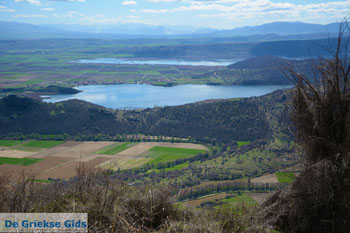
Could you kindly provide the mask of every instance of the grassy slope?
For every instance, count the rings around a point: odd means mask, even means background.
[[[119,144],[121,143],[116,143],[103,149],[98,152],[99,154],[114,155],[127,149],[136,144],[131,142],[125,142],[127,143]]]
[[[278,172],[275,174],[277,178],[279,183],[285,183],[289,184],[294,182],[296,178],[294,174],[290,172]]]
[[[0,146],[9,147],[17,145],[21,143],[21,141],[17,140],[0,140]]]
[[[147,157],[153,159],[148,163],[151,164],[173,161],[174,160],[183,158],[187,158],[205,151],[206,150],[192,149],[178,148],[164,147],[156,146],[149,150],[146,156]]]
[[[64,141],[38,141],[32,140],[34,141],[30,141],[22,145],[22,146],[26,147],[43,148],[51,148],[53,147],[64,143]]]
[[[0,157],[0,165],[5,164],[20,165],[24,166],[28,166],[33,164],[42,160],[43,159],[31,158],[14,158]]]

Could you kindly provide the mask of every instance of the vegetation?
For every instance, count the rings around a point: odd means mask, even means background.
[[[228,84],[261,85],[269,85],[273,84],[278,85],[283,85],[292,84],[291,80],[287,79],[284,75],[282,71],[279,67],[283,65],[292,65],[297,71],[308,74],[311,74],[312,72],[311,66],[314,60],[289,60],[278,57],[268,56],[259,56],[235,63],[226,67],[225,69],[216,70],[203,74],[198,75],[193,78],[200,79],[208,80],[208,84],[212,83],[221,84]]]
[[[279,183],[285,183],[290,184],[294,182],[296,178],[294,174],[295,173],[287,172],[279,172],[275,173],[275,174],[277,178]]]
[[[122,144],[117,143],[112,145],[113,146],[107,146],[109,147],[105,148],[98,152],[100,154],[114,155],[127,149],[136,144],[135,143],[127,142],[126,142]]]
[[[247,145],[251,142],[247,141],[237,141],[237,147],[240,148],[242,146]]]
[[[0,157],[0,165],[5,164],[19,165],[24,166],[28,166],[38,162],[42,160],[43,159],[31,158],[16,158]]]
[[[132,134],[157,135],[165,136],[158,139],[163,141],[166,137],[185,138],[189,141],[196,140],[205,143],[227,143],[233,140],[240,141],[248,141],[252,142],[261,139],[271,139],[275,133],[282,132],[288,137],[292,137],[290,130],[290,121],[287,116],[288,110],[288,92],[278,91],[269,95],[257,98],[250,98],[233,101],[226,100],[213,102],[197,103],[170,107],[128,111],[122,110],[114,111],[82,101],[76,100],[65,101],[59,104],[42,103],[28,98],[21,98],[13,95],[0,99],[0,136],[15,139],[24,139],[31,134],[33,139],[38,138],[42,135],[60,135],[67,138],[76,138],[82,140],[105,140],[118,139],[118,135]],[[131,140],[139,140],[136,138],[131,138]]]
[[[350,208],[348,204],[350,199],[350,172],[350,149],[349,145],[350,137],[349,131],[350,125],[349,115],[350,107],[350,66],[348,58],[349,52],[349,38],[350,28],[346,22],[340,25],[339,34],[337,45],[328,49],[333,55],[332,59],[321,59],[316,71],[319,76],[319,80],[301,74],[291,69],[289,74],[296,84],[296,88],[294,92],[293,116],[298,132],[298,138],[305,156],[304,168],[290,189],[279,193],[265,203],[266,208],[265,219],[284,232],[307,232],[311,233],[346,232],[350,229]]]
[[[80,167],[76,178],[70,181],[49,183],[44,185],[36,183],[33,179],[25,179],[15,182],[11,181],[11,177],[3,176],[0,180],[0,212],[21,213],[41,212],[45,213],[60,212],[81,212],[88,213],[89,232],[116,232],[120,233],[135,232],[177,232],[192,233],[197,232],[220,233],[227,233],[272,232],[271,230],[259,224],[251,217],[254,210],[244,206],[228,206],[212,212],[204,211],[198,211],[176,205],[173,202],[170,188],[165,187],[131,186],[114,179],[110,179],[106,173],[100,172],[93,173]]]
[[[173,161],[179,159],[187,158],[200,153],[205,152],[205,150],[194,149],[176,148],[166,147],[156,146],[149,150],[147,154],[146,153],[146,157],[153,159],[147,163],[152,164],[165,163],[171,161]]]
[[[50,148],[61,144],[65,142],[63,141],[38,141],[32,140],[28,142],[21,145],[22,146],[26,147],[43,148]]]
[[[247,205],[254,205],[257,203],[246,193],[242,193],[238,192],[240,193],[235,193],[228,196],[224,199],[222,200],[222,204],[233,204],[235,205],[243,203]]]
[[[9,147],[17,145],[22,143],[21,141],[17,140],[0,140],[0,146]]]

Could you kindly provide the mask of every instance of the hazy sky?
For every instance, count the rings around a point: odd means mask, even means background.
[[[232,28],[250,25],[259,25],[265,23],[277,21],[299,21],[324,24],[337,21],[341,21],[345,16],[350,16],[350,0],[231,0],[115,0],[0,0],[0,21],[11,21],[24,22],[38,24],[104,24],[127,23],[140,23],[156,25],[185,25],[215,28]]]

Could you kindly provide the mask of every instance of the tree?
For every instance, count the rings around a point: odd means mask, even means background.
[[[273,196],[264,204],[266,212],[265,217],[268,222],[284,232],[305,232],[310,233],[349,232],[350,226],[350,64],[348,58],[349,52],[349,23],[345,21],[339,25],[339,34],[334,49],[331,45],[327,48],[333,58],[321,58],[315,66],[316,70],[314,77],[308,77],[292,69],[288,69],[286,73],[294,82],[296,86],[293,95],[293,104],[292,117],[297,130],[298,141],[302,147],[305,157],[303,169],[296,181],[290,188]]]

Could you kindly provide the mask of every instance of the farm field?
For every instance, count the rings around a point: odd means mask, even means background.
[[[21,145],[25,147],[44,148],[50,148],[58,145],[63,143],[63,141],[30,141]]]
[[[166,86],[176,84],[203,84],[208,83],[211,79],[195,79],[194,76],[210,72],[218,67],[202,66],[164,65],[148,65],[126,64],[82,64],[71,62],[78,60],[83,56],[86,58],[98,58],[101,54],[87,55],[81,55],[72,53],[67,51],[66,54],[26,55],[9,54],[5,55],[0,58],[0,88],[25,88],[29,87],[34,88],[43,87],[51,85],[60,85],[71,86],[91,84],[105,84],[138,83],[150,84]]]
[[[250,193],[217,193],[219,194],[215,194],[202,197],[198,198],[199,199],[192,200],[185,202],[185,205],[194,207],[205,206],[205,205],[212,206],[233,205],[243,204],[250,205],[254,205],[257,203],[255,199],[251,197]],[[257,193],[252,193],[252,194],[256,194]]]
[[[289,172],[277,172],[276,175],[277,178],[279,183],[285,183],[290,184],[294,182],[296,178],[297,177],[293,174],[295,173]]]
[[[3,147],[9,147],[17,145],[21,143],[21,141],[17,140],[0,140],[0,146]]]
[[[105,148],[97,153],[101,154],[112,155],[113,155],[123,151],[135,145],[135,143],[127,142],[126,143],[120,144],[121,143],[116,143],[112,145],[109,147]]]
[[[0,174],[10,174],[15,177],[19,177],[24,174],[42,182],[49,179],[69,179],[77,174],[77,168],[83,166],[88,169],[94,169],[98,168],[111,170],[132,168],[141,166],[149,162],[156,163],[163,161],[169,161],[173,159],[189,157],[208,149],[205,146],[188,143],[143,142],[137,143],[126,142],[122,143],[117,142],[101,141],[96,142],[88,141],[38,141],[34,140],[28,141],[20,141],[14,142],[10,140],[2,140],[2,144],[9,146],[0,148]]]
[[[176,148],[170,147],[156,146],[149,150],[147,154],[146,153],[146,157],[152,159],[147,163],[150,164],[159,163],[163,163],[179,159],[187,158],[194,155],[204,152],[205,150],[194,149]]]
[[[143,165],[150,164],[154,164],[167,162],[175,160],[179,158],[186,158],[197,154],[206,151],[208,148],[202,145],[189,143],[178,143],[156,142],[140,142],[114,155],[113,154],[113,159],[102,164],[99,167],[112,170],[123,169],[127,169],[139,167]],[[185,163],[167,169],[174,170],[182,168],[189,165]]]

